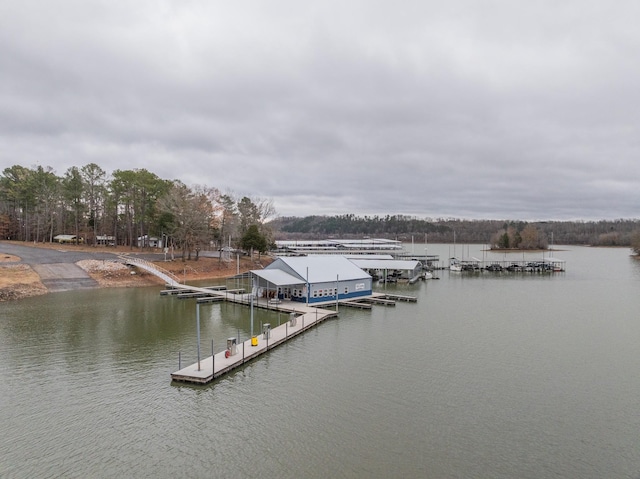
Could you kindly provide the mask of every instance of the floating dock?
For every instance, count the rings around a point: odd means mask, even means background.
[[[336,317],[337,313],[333,311],[316,308],[304,308],[310,310],[301,315],[297,316],[265,333],[249,339],[240,344],[224,350],[170,374],[173,381],[200,384],[206,384],[261,355],[312,327],[329,318]]]
[[[122,256],[122,261],[142,268],[166,280],[168,288],[161,291],[161,295],[169,295],[183,299],[196,299],[198,303],[219,301],[223,300],[272,310],[289,312],[291,319],[283,324],[271,329],[270,325],[260,336],[254,336],[238,345],[235,338],[228,338],[226,350],[215,353],[212,346],[212,355],[183,368],[179,364],[179,370],[170,374],[173,381],[197,384],[206,384],[263,354],[312,327],[329,318],[337,317],[337,310],[339,305],[371,309],[371,304],[381,304],[387,306],[395,306],[395,300],[416,301],[418,298],[382,293],[374,293],[370,296],[355,300],[330,301],[323,303],[316,303],[312,306],[292,301],[268,300],[260,301],[259,297],[252,301],[250,294],[246,294],[244,289],[229,290],[224,286],[199,287],[182,284],[169,272],[160,271],[154,265],[144,261]],[[320,308],[336,304],[336,311]]]
[[[302,303],[289,301],[272,301],[264,300],[254,300],[253,306],[278,311],[288,312],[292,318],[286,322],[270,330],[265,334],[261,334],[248,339],[241,343],[233,346],[207,357],[195,363],[171,373],[172,381],[196,384],[206,384],[248,362],[327,319],[337,317],[337,311],[323,309],[318,306],[332,306],[336,302],[329,302],[316,306],[309,306]],[[232,293],[223,289],[216,290],[178,285],[179,290],[190,297],[196,299],[198,303],[204,302],[225,300],[250,306],[250,301],[247,295]],[[394,306],[396,300],[405,301],[417,301],[416,297],[382,293],[374,293],[371,297],[362,297],[359,301],[349,300],[340,300],[338,305],[370,309],[374,303],[386,306]],[[207,293],[206,297],[199,297],[188,293]],[[170,294],[168,290],[164,290],[162,294]]]

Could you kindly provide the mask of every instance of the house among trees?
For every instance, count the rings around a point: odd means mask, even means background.
[[[96,243],[97,245],[108,246],[115,246],[115,238],[114,236],[104,235],[97,235],[96,238]]]
[[[61,243],[68,243],[66,244],[73,243],[73,244],[80,243],[84,243],[84,239],[75,235],[67,235],[63,234],[61,235],[57,235],[52,239],[56,242]]]
[[[162,240],[157,237],[152,237],[148,235],[145,235],[137,237],[137,247],[163,248]]]
[[[251,270],[252,276],[256,279],[257,293],[259,297],[283,299],[308,303],[319,303],[372,295],[372,279],[370,275],[343,256],[304,256],[302,257],[280,257],[262,270]]]
[[[191,259],[191,252],[197,253],[206,246],[217,247],[224,244],[237,248],[265,252],[272,241],[267,220],[275,215],[272,200],[221,194],[217,188],[206,186],[190,187],[177,180],[166,180],[145,169],[117,170],[109,173],[96,164],[91,163],[81,167],[72,166],[59,176],[51,166],[30,168],[16,164],[0,172],[0,238],[21,241],[72,243],[82,238],[84,243],[94,245],[114,245],[145,248],[164,248],[169,237],[172,246],[182,251],[183,258]],[[75,238],[64,235],[60,233],[75,233]],[[229,245],[229,237],[235,240]]]

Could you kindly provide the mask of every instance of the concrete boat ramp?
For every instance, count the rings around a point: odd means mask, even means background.
[[[206,384],[263,354],[275,347],[328,319],[339,316],[337,310],[307,305],[299,302],[262,299],[254,300],[252,306],[289,313],[290,319],[284,323],[239,344],[228,342],[227,349],[203,358],[170,374],[173,381],[197,384]],[[198,303],[220,301],[229,301],[246,305],[251,305],[250,295],[241,290],[228,290],[223,287],[197,287],[173,283],[160,293],[184,299],[196,299]],[[416,297],[379,293],[375,293],[371,296],[361,298],[357,300],[343,300],[338,302],[338,307],[343,306],[371,309],[372,304],[394,306],[396,301],[416,301]],[[336,302],[328,302],[318,306],[333,307]]]

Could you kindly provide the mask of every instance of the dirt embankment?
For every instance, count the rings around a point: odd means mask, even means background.
[[[0,254],[0,302],[5,301],[44,294],[48,291],[41,282],[39,276],[28,265],[17,263],[21,258],[11,255]]]
[[[97,260],[83,260],[76,263],[103,287],[120,287],[143,286],[164,283],[161,279],[141,269],[124,265],[120,262]],[[180,282],[187,282],[201,280],[226,278],[235,275],[239,269],[235,261],[231,262],[221,261],[217,258],[201,258],[197,261],[183,261],[179,260],[167,261],[162,260],[153,262],[159,269],[168,271],[177,277]],[[256,257],[253,262],[245,257],[240,262],[239,272],[243,272],[253,269],[259,269],[270,263],[273,259],[263,257],[259,262]]]

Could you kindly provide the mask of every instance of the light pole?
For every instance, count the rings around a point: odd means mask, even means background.
[[[200,365],[200,304],[196,302],[196,310],[197,342],[197,352],[198,366],[198,370],[199,372],[201,368]]]
[[[250,335],[253,340],[254,335],[253,326],[254,319],[253,312],[253,297],[254,281],[253,276],[252,274],[251,280],[251,284],[250,303]]]

